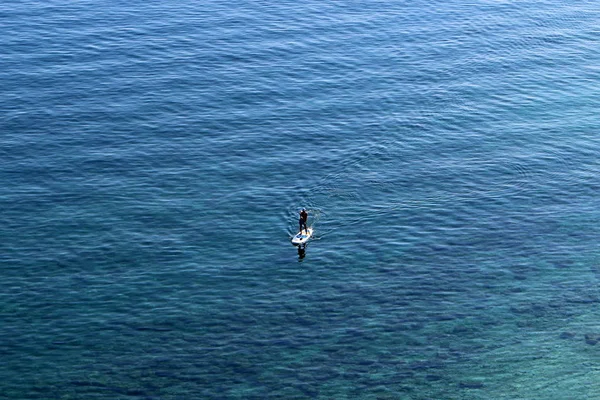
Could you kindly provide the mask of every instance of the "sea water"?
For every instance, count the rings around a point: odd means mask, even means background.
[[[600,399],[600,197],[600,117],[600,16],[597,2],[481,0],[279,1],[205,1],[19,0],[0,4],[0,205],[0,399]],[[291,245],[300,208],[307,207],[314,237],[303,250]]]

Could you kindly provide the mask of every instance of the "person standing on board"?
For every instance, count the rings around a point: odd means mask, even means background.
[[[303,228],[304,227],[306,234],[308,234],[307,221],[308,215],[305,209],[303,207],[299,214],[300,215],[299,220],[299,230],[301,234]]]

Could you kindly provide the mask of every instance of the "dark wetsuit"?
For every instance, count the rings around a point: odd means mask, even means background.
[[[302,232],[303,227],[307,233],[307,220],[308,216],[306,212],[304,210],[300,212],[299,225],[299,231]]]

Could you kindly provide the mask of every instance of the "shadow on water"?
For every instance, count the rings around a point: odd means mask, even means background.
[[[301,244],[297,246],[298,256],[298,261],[301,262],[302,262],[305,257],[307,244]]]

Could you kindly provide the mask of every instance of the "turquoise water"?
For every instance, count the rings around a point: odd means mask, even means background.
[[[0,399],[600,399],[600,329],[599,172],[600,15],[595,1],[375,1],[371,2],[149,1],[22,1],[0,5],[0,90],[0,198],[2,221],[0,232]],[[302,252],[290,244],[300,207],[307,207],[314,237]]]

